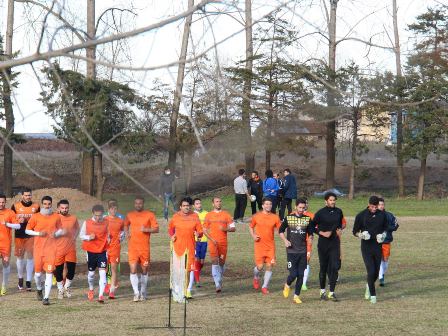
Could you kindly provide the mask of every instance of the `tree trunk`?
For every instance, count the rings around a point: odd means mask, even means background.
[[[94,157],[93,153],[84,150],[82,153],[81,183],[81,190],[85,193],[90,195],[94,194],[93,184],[94,178]],[[87,0],[87,39],[89,40],[94,39],[96,34],[95,29],[95,0]],[[95,63],[91,61],[87,61],[87,78],[92,78],[93,80],[96,76],[96,67]],[[86,49],[86,56],[91,59],[95,59],[96,47],[94,46]],[[97,168],[97,170],[102,170],[102,166]]]
[[[190,32],[192,21],[192,13],[186,17],[186,19],[183,32],[181,48],[176,84],[176,88],[174,93],[173,108],[170,118],[169,135],[169,150],[168,165],[174,173],[176,167],[177,147],[177,125],[182,93],[184,78],[186,57],[188,48],[188,44]],[[194,0],[188,0],[188,9],[191,9],[194,5]]]
[[[355,188],[355,179],[357,163],[357,155],[358,133],[357,135],[358,129],[358,115],[359,113],[357,108],[355,108],[353,115],[353,133],[352,137],[351,160],[351,165],[349,183],[349,188],[348,199],[351,200],[354,198]]]
[[[252,25],[252,19],[251,0],[245,0],[245,24],[246,46],[245,74],[244,81],[242,107],[242,137],[244,145],[244,150],[246,170],[251,172],[255,167],[255,152],[252,147],[251,118],[251,103],[250,101],[251,97],[252,79],[253,57],[253,48]]]
[[[405,196],[404,181],[404,165],[402,152],[403,136],[403,117],[402,110],[398,108],[397,115],[397,140],[396,149],[397,167],[398,189],[398,197],[401,198]],[[396,65],[396,71],[397,79],[400,80],[402,76],[401,65],[401,56],[399,34],[398,25],[397,10],[397,1],[393,0],[393,18],[394,40],[394,49]]]
[[[335,185],[335,172],[336,156],[335,149],[336,127],[336,121],[331,121],[326,123],[326,160],[327,158],[326,166],[326,189],[333,188]],[[329,83],[334,86],[335,84],[336,58],[336,16],[338,0],[330,0],[330,15],[328,24],[329,36],[329,58],[328,62],[329,66]],[[335,106],[335,96],[334,91],[330,88],[327,89],[327,106],[331,107]]]
[[[185,177],[186,191],[187,195],[190,194],[190,191],[192,179],[192,161],[193,151],[190,149],[191,147],[185,152],[184,165],[185,163]]]
[[[103,174],[103,156],[101,153],[97,153],[95,156],[96,179],[96,198],[102,200],[103,198],[104,185],[106,180],[105,176]]]
[[[424,186],[426,173],[427,155],[425,154],[423,154],[421,161],[420,168],[420,172],[418,181],[417,200],[423,200],[424,192]]]
[[[5,69],[5,74],[3,74],[3,92],[2,94],[5,117],[5,141],[9,141],[11,136],[14,132],[14,115],[13,106],[11,98],[11,87],[8,78],[11,80],[11,69]],[[3,191],[7,197],[13,197],[13,153],[11,148],[5,142],[4,144],[3,152],[4,156],[3,181]],[[14,0],[8,0],[7,24],[7,28],[5,46],[5,55],[7,59],[11,59],[13,54],[12,51],[13,31],[14,21]]]

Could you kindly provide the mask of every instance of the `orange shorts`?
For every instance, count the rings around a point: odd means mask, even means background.
[[[55,266],[58,266],[68,262],[76,263],[77,261],[76,249],[72,249],[67,253],[59,255],[56,256],[55,262]]]
[[[120,252],[121,248],[119,247],[114,247],[116,248],[111,248],[107,250],[108,262],[110,264],[119,264],[120,262]],[[148,258],[148,263],[149,261],[149,256]]]
[[[216,245],[212,242],[209,242],[208,246],[209,248],[209,253],[211,258],[216,258],[218,257],[221,261],[225,262],[227,254],[227,243],[222,243],[218,242]]]
[[[389,243],[383,243],[382,246],[382,257],[383,261],[388,261],[388,260],[390,256],[391,244]]]
[[[52,273],[55,269],[55,260],[44,256],[34,255],[34,267],[35,273]]]
[[[7,263],[8,263],[10,259],[11,252],[11,248],[10,246],[8,247],[0,247],[0,256],[6,264]]]
[[[15,246],[14,255],[17,257],[23,257],[25,253],[25,252],[31,254],[33,253],[34,241],[34,237],[29,237],[31,238],[15,238]]]
[[[270,264],[274,265],[276,263],[275,256],[275,249],[260,250],[258,249],[256,250],[255,251],[254,258],[256,266],[257,265]]]
[[[145,266],[143,267],[149,266],[150,260],[150,254],[149,250],[146,251],[130,250],[128,252],[128,263],[130,264],[134,264],[138,263],[142,266]]]

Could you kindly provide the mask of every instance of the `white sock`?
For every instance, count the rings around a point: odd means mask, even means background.
[[[218,265],[212,265],[212,274],[215,284],[216,288],[219,288],[220,286],[220,266]]]
[[[63,283],[61,282],[57,282],[57,287],[59,291],[62,291],[64,287],[63,288]]]
[[[141,290],[141,294],[144,296],[146,296],[147,291],[147,287],[149,278],[149,274],[148,273],[146,274],[142,274],[141,279],[141,286],[140,284]]]
[[[334,292],[329,292],[329,294],[330,296],[334,295]]]
[[[53,274],[51,273],[46,273],[45,280],[45,288],[44,299],[48,299],[49,297],[52,285]]]
[[[8,282],[10,273],[10,265],[6,266],[8,267],[3,266],[3,274],[2,285],[3,287],[7,287]]]
[[[192,271],[190,271],[190,278],[188,287],[188,291],[191,291],[194,283],[194,272]]]
[[[70,288],[72,280],[66,279],[64,287],[66,288],[64,289],[66,289]]]
[[[326,289],[320,289],[320,294],[325,294],[326,293]]]
[[[42,290],[41,273],[39,272],[40,273],[35,273],[34,276],[36,287],[37,290]]]
[[[253,271],[254,273],[254,279],[258,279],[259,278],[259,274],[260,272],[256,266],[255,266]]]
[[[388,261],[381,261],[379,276],[380,279],[384,278],[384,276],[388,268]]]
[[[310,267],[308,264],[304,272],[303,282],[304,283],[302,284],[306,286],[310,271]]]
[[[107,283],[106,269],[100,269],[99,272],[99,296],[103,296],[105,287]]]
[[[88,282],[89,290],[93,290],[94,288],[94,283],[95,273],[94,271],[90,271],[88,272],[88,276],[87,278]]]
[[[33,276],[34,266],[34,260],[32,259],[27,259],[26,262],[26,281],[31,281]]]
[[[266,288],[267,288],[269,284],[270,280],[272,276],[272,271],[265,271],[264,278],[263,286],[261,287]]]
[[[132,274],[131,272],[130,277],[130,281],[133,289],[134,295],[139,295],[139,282],[138,275],[136,274]]]
[[[21,279],[23,279],[23,272],[25,264],[25,262],[23,258],[17,258],[16,262],[18,278]]]
[[[226,265],[225,264],[221,266],[220,264],[220,268],[221,272],[221,277],[222,277],[226,269]]]

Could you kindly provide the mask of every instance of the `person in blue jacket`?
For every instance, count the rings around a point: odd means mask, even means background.
[[[295,177],[291,174],[291,170],[287,167],[284,171],[283,197],[280,209],[280,217],[282,221],[285,216],[285,208],[289,209],[287,215],[292,212],[292,200],[297,198],[297,186]]]
[[[277,205],[277,201],[279,186],[277,181],[273,176],[273,171],[269,169],[265,172],[266,177],[265,181],[263,183],[263,196],[266,198],[270,199],[272,203],[272,208],[271,212],[274,213]]]

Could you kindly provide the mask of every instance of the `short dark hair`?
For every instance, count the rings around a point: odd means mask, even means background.
[[[240,176],[244,174],[245,173],[245,169],[242,168],[238,170],[238,173]]]
[[[296,201],[296,205],[303,204],[305,204],[306,206],[307,200],[303,198],[302,198],[297,198]]]
[[[182,206],[183,203],[186,202],[190,205],[194,204],[193,203],[193,202],[192,198],[187,196],[188,197],[184,197],[180,200],[179,205],[180,206]]]
[[[52,204],[52,197],[50,196],[43,196],[41,200],[41,204],[42,203],[45,201],[50,201]]]
[[[193,199],[193,204],[197,201],[201,201],[201,198],[197,197]]]
[[[164,171],[169,170],[170,170],[170,167],[169,166],[165,166],[164,169]]]
[[[143,196],[139,195],[137,195],[134,200],[143,200],[141,201],[145,202],[145,198]]]
[[[265,173],[266,177],[271,178],[273,177],[273,171],[269,169],[265,171]]]
[[[289,168],[285,168],[284,171],[289,172],[287,173],[291,174],[291,170]]]
[[[28,192],[32,193],[32,190],[30,188],[26,187],[24,187],[21,192],[22,194],[26,192]]]
[[[381,202],[385,203],[385,201],[383,197],[378,197],[378,201]]]
[[[260,176],[259,175],[258,171],[254,170],[251,172],[254,174],[256,174],[256,176]]]
[[[334,197],[337,201],[337,195],[335,193],[331,192],[327,192],[326,194],[325,192],[324,199],[327,201],[330,197]]]
[[[262,204],[263,204],[267,201],[271,202],[272,204],[272,199],[268,198],[269,197],[264,197],[262,200]]]
[[[109,200],[108,203],[108,209],[115,208],[113,207],[118,207],[118,205],[117,201],[113,200]]]
[[[5,199],[5,202],[7,198],[6,197],[4,194],[0,194],[0,199]]]
[[[69,201],[67,199],[63,199],[61,200],[57,203],[57,207],[58,207],[62,204],[67,205],[69,205]]]
[[[222,199],[222,198],[218,196],[213,196],[212,199],[212,203],[217,199],[223,200]]]
[[[104,212],[104,206],[100,204],[97,204],[93,206],[92,209],[92,213],[98,212],[102,211],[100,212]]]
[[[379,198],[377,196],[373,195],[369,198],[369,199],[368,203],[372,205],[378,205],[379,203]]]

